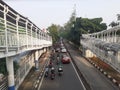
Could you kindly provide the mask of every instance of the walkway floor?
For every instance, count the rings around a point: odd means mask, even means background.
[[[28,74],[20,86],[18,90],[36,90],[34,89],[38,87],[36,81],[37,83],[38,79],[41,79],[39,78],[42,72],[44,67],[48,60],[49,54],[49,52],[46,53],[44,53],[39,60],[39,67],[40,65],[39,69],[40,67],[39,71],[35,71],[35,68],[33,67]]]

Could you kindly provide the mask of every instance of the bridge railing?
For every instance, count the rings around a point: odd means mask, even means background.
[[[104,31],[96,33],[90,34],[86,35],[88,34],[84,34],[82,38],[81,39],[80,43],[82,44],[83,48],[89,49],[92,52],[98,57],[102,60],[107,63],[119,72],[120,72],[120,43],[119,41],[120,35],[118,34],[120,30],[120,26],[118,26],[116,27],[112,29],[112,28],[109,30]]]
[[[2,1],[0,1],[0,53],[2,56],[0,58],[3,56],[5,55],[9,55],[9,52],[14,51],[16,53],[18,53],[25,50],[35,49],[44,47],[51,46],[52,44],[52,39],[47,33],[43,31],[39,28],[32,22],[26,17],[25,17],[21,15],[15,11],[10,7]],[[3,54],[4,52],[4,55]]]

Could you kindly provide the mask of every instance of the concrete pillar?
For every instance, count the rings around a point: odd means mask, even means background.
[[[118,51],[117,56],[118,63],[120,64],[120,51]]]
[[[12,57],[6,57],[6,65],[8,73],[8,90],[15,90],[14,81],[14,74],[13,61]]]
[[[38,51],[36,49],[35,54],[35,70],[39,70],[39,64],[38,57],[39,59],[38,55]]]

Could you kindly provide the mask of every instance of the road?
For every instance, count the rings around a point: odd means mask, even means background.
[[[72,47],[71,46],[70,44],[66,43],[66,47],[67,47],[70,53],[77,65],[79,69],[86,79],[90,86],[92,90],[120,90],[117,86],[116,86],[109,80],[99,71],[95,68],[86,60],[81,56],[79,51]]]
[[[82,85],[82,84],[79,79],[79,77],[78,77],[76,72],[72,64],[72,63],[68,64],[63,64],[62,63],[64,72],[62,76],[58,76],[57,72],[56,70],[56,75],[54,80],[51,80],[50,77],[44,77],[42,83],[41,81],[41,85],[39,89],[40,90],[85,90],[83,86]],[[57,68],[57,65],[54,66]]]
[[[67,42],[66,45],[68,49],[68,50],[73,58],[73,59],[76,63],[76,64],[83,75],[87,81],[91,88],[91,90],[120,90],[120,89],[109,80],[99,71],[95,68],[84,58],[80,55],[79,51],[72,47]],[[43,78],[43,80],[41,84],[40,83],[40,87],[39,90],[85,90],[84,87],[79,79],[79,77],[78,77],[76,72],[72,64],[72,63],[68,64],[64,64],[63,66],[64,72],[63,76],[59,77],[56,72],[56,75],[55,80],[51,80],[50,77],[46,78]],[[57,65],[54,66],[57,67]]]

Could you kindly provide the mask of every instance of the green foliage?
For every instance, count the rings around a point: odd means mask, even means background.
[[[53,24],[49,27],[48,28],[48,29],[50,33],[50,34],[52,37],[53,43],[54,43],[59,39],[58,30],[58,26],[54,24]]]
[[[15,61],[13,62],[14,66],[14,72],[16,75],[16,73],[19,68],[19,64]]]
[[[71,25],[72,23],[71,28],[68,23],[67,26],[64,27],[68,27],[71,29],[69,30],[65,30],[69,32],[67,34],[69,35],[67,35],[69,39],[70,40],[76,44],[79,45],[80,43],[79,44],[80,40],[80,36],[83,34],[92,33],[101,31],[106,29],[107,27],[105,23],[102,23],[103,19],[101,18],[97,18],[91,19],[85,18],[79,17],[81,18],[76,18],[76,21],[71,22]]]
[[[108,25],[112,27],[119,25],[119,23],[113,21]]]
[[[1,59],[0,60],[0,73],[4,74],[5,75],[9,74],[7,73],[6,60],[7,59],[3,58]],[[16,70],[17,71],[19,67],[18,63],[14,61],[13,63],[14,67],[14,71],[16,74]]]
[[[6,62],[5,58],[1,58],[3,59],[0,59],[0,73],[4,74],[5,76],[7,73]]]

